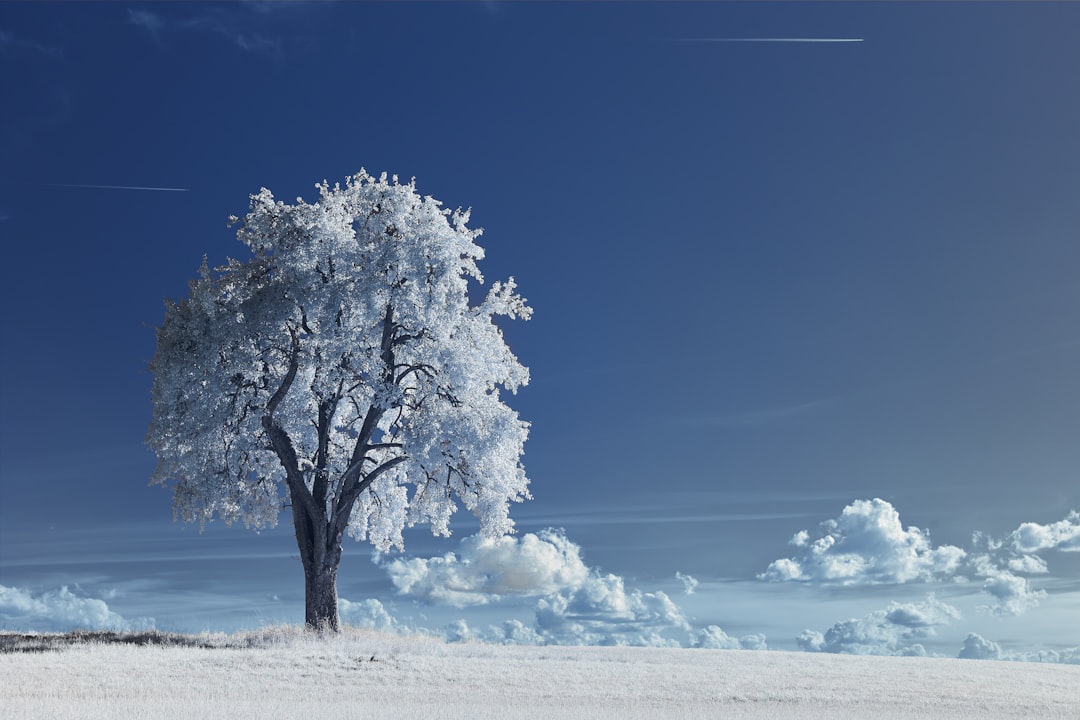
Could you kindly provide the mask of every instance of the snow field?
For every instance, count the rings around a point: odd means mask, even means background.
[[[435,639],[351,631],[338,638],[285,637],[262,648],[224,647],[206,648],[86,644],[57,651],[0,654],[0,713],[6,718],[107,718],[114,720],[153,718],[310,718],[323,715],[356,718],[716,718],[1080,718],[1080,667],[953,659],[850,656],[759,651],[447,644]]]

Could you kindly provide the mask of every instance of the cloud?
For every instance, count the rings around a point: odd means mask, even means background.
[[[993,614],[1014,616],[1022,614],[1036,605],[1048,595],[1044,590],[1033,590],[1028,580],[1005,570],[998,570],[989,575],[984,582],[983,590],[996,599],[994,605],[986,606]]]
[[[1072,511],[1063,520],[1047,525],[1030,522],[1023,523],[1007,537],[1007,541],[1013,550],[1024,555],[1047,550],[1057,550],[1069,552],[1080,552],[1080,513]]]
[[[1024,575],[1046,575],[1049,571],[1046,561],[1033,553],[1047,550],[1080,551],[1080,513],[1070,512],[1063,520],[1045,525],[1027,521],[1003,538],[996,539],[979,532],[974,533],[970,553],[949,544],[933,548],[928,532],[912,527],[902,528],[897,510],[885,500],[856,500],[844,509],[839,518],[822,522],[815,534],[802,530],[789,542],[800,550],[794,557],[775,560],[757,578],[775,582],[796,581],[844,586],[861,586],[886,583],[926,582],[935,580],[982,581],[982,589],[994,600],[982,608],[996,615],[1019,615],[1036,606],[1048,595],[1044,590],[1034,588]]]
[[[966,554],[961,548],[947,545],[934,548],[931,544],[928,532],[915,527],[903,528],[897,511],[886,500],[856,500],[845,508],[837,519],[824,521],[813,536],[806,530],[800,531],[789,542],[800,550],[795,557],[776,560],[758,578],[776,582],[799,581],[850,586],[921,581],[950,576],[955,573]]]
[[[340,617],[343,622],[354,627],[379,630],[383,631],[400,632],[404,630],[397,621],[385,608],[379,600],[372,598],[356,602],[350,601],[344,598],[339,598],[338,603]]]
[[[939,600],[931,593],[924,602],[903,604],[893,602],[885,609],[874,612],[860,619],[851,619],[837,623],[823,633],[807,629],[797,639],[798,646],[805,651],[865,655],[926,656],[926,649],[917,641],[935,636],[935,627],[948,624],[951,620],[959,618],[959,612],[953,607]]]
[[[710,625],[698,632],[691,647],[703,649],[734,649],[767,650],[766,637],[761,634],[752,634],[737,638],[727,635],[722,629],[715,625]]]
[[[167,18],[159,14],[143,9],[128,9],[128,19],[129,23],[145,31],[160,45],[164,31],[193,32],[202,32],[219,36],[231,44],[247,52],[263,51],[273,53],[279,52],[281,48],[279,43],[250,28],[238,29],[239,26],[248,25],[252,14],[242,17],[229,7],[215,7],[200,15],[190,17],[182,20]],[[269,18],[273,13],[262,10],[252,3],[247,9],[253,10],[259,18]]]
[[[462,621],[446,630],[449,640],[482,640],[499,643],[520,642],[535,644],[679,646],[692,629],[681,609],[663,591],[647,592],[627,588],[623,578],[587,567],[582,558],[580,547],[568,539],[561,530],[548,529],[515,537],[486,538],[473,536],[463,539],[458,552],[432,558],[377,560],[401,595],[460,608],[497,602],[509,598],[538,598],[534,610],[535,624],[530,628],[516,620],[483,630],[471,629]]]
[[[1080,647],[1074,647],[1061,650],[1047,650],[1023,652],[1007,652],[997,643],[986,639],[976,633],[970,633],[966,638],[957,657],[961,659],[990,660],[1001,660],[1027,662],[1039,662],[1073,664],[1080,665]]]
[[[990,641],[975,633],[969,633],[965,640],[957,657],[961,659],[986,659],[997,660],[1004,659],[1004,655],[1001,648],[997,643]]]
[[[1080,551],[1080,514],[1073,510],[1063,520],[1044,525],[1033,522],[1025,522],[1002,539],[996,539],[980,533],[974,533],[973,546],[981,551],[969,556],[966,564],[971,574],[984,580],[983,589],[994,598],[994,603],[983,607],[996,615],[1019,615],[1036,606],[1048,595],[1045,591],[1032,588],[1030,581],[1020,575],[1045,575],[1050,571],[1046,560],[1035,553],[1054,550],[1066,552]]]
[[[147,31],[156,42],[160,43],[160,36],[167,24],[166,20],[162,16],[148,10],[128,8],[128,23]]]
[[[0,585],[0,627],[7,630],[50,632],[65,631],[76,629],[111,630],[119,631],[152,627],[155,622],[151,619],[140,618],[134,622],[130,622],[118,614],[110,610],[103,600],[75,595],[65,585],[58,590],[35,595],[28,590]]]
[[[59,58],[63,56],[63,51],[59,48],[48,46],[38,42],[18,37],[8,31],[0,30],[0,55],[5,55],[12,53],[28,52],[52,58]]]
[[[676,579],[680,581],[683,585],[685,595],[693,595],[699,583],[697,579],[692,576],[680,572],[676,572]]]
[[[546,644],[585,645],[681,646],[680,642],[672,636],[674,631],[683,636],[690,630],[689,622],[675,603],[664,592],[644,593],[636,589],[627,591],[622,578],[612,574],[604,575],[593,573],[584,584],[574,590],[557,593],[539,600],[536,609],[536,630]]]
[[[381,564],[400,594],[457,607],[486,604],[507,596],[524,597],[546,595],[565,589],[580,587],[588,578],[589,570],[581,559],[579,547],[567,539],[561,532],[549,529],[536,534],[528,533],[519,539],[508,536],[493,538],[474,536],[463,539],[459,552],[433,558],[397,559]]]

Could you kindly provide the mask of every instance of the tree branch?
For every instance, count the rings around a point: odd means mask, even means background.
[[[290,389],[297,373],[299,360],[299,339],[295,330],[290,330],[292,345],[289,356],[289,366],[281,384],[267,403],[267,412],[262,419],[262,425],[273,449],[286,473],[286,481],[293,499],[299,501],[315,525],[320,525],[315,520],[325,516],[325,508],[320,512],[315,504],[314,499],[308,490],[299,469],[297,455],[291,440],[286,432],[274,419],[274,414],[278,406]]]
[[[351,510],[361,493],[369,487],[380,475],[407,460],[408,456],[399,456],[384,463],[365,476],[353,485],[348,492],[343,492],[341,496],[335,499],[335,508],[333,517],[329,521],[331,538],[339,538],[347,525]],[[357,477],[359,473],[357,468]]]

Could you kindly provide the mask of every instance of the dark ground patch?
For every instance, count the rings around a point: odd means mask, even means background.
[[[220,647],[223,643],[216,643],[208,639],[202,639],[196,636],[155,631],[122,632],[108,631],[74,631],[66,633],[26,633],[0,632],[0,653],[38,652],[55,651],[77,646],[91,644],[123,644],[145,646],[194,647]]]

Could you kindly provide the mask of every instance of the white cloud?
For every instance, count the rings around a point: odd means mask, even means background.
[[[807,629],[797,639],[797,643],[804,651],[868,655],[886,655],[923,656],[927,654],[925,648],[917,641],[935,636],[935,627],[947,624],[960,615],[954,607],[938,600],[931,593],[925,602],[904,604],[892,603],[885,609],[876,611],[860,619],[851,619],[837,623],[823,633]]]
[[[955,573],[966,553],[958,547],[946,545],[934,548],[931,544],[928,532],[915,527],[902,528],[898,513],[889,502],[879,499],[857,500],[845,507],[838,519],[822,522],[814,535],[804,529],[794,536],[790,542],[800,551],[793,557],[774,561],[758,578],[771,581],[802,581],[844,585],[859,585],[924,581],[950,576]]]
[[[512,537],[488,538],[474,536],[463,539],[458,552],[432,558],[400,558],[380,562],[400,594],[430,602],[460,607],[489,604],[507,598],[537,597],[534,629],[514,621],[481,632],[459,623],[447,629],[449,640],[483,639],[490,642],[522,642],[532,644],[635,645],[679,646],[692,628],[681,610],[663,591],[647,592],[627,588],[622,577],[593,570],[582,561],[581,549],[558,530],[548,529],[535,534],[527,533],[519,539]],[[697,583],[687,576],[681,576],[687,588]]]
[[[356,602],[350,601],[344,598],[339,598],[338,603],[340,617],[343,622],[354,627],[388,631],[399,632],[403,630],[395,618],[391,616],[379,600],[371,598]]]
[[[78,629],[120,631],[154,626],[153,620],[141,618],[132,623],[109,609],[107,603],[100,599],[76,596],[65,585],[58,590],[35,595],[28,590],[0,585],[0,627],[9,630],[50,632]]]
[[[734,649],[767,650],[766,637],[761,634],[752,634],[737,638],[728,635],[719,627],[715,625],[710,625],[696,633],[692,647],[704,649]]]
[[[990,574],[985,580],[983,589],[993,597],[996,601],[993,605],[987,606],[994,614],[1015,616],[1022,614],[1036,605],[1048,595],[1044,590],[1033,590],[1028,580],[1005,570],[1000,570]]]
[[[537,601],[536,622],[538,634],[549,644],[668,646],[680,646],[680,642],[672,636],[674,630],[684,636],[691,628],[679,607],[663,592],[645,593],[635,589],[627,591],[622,578],[612,574],[604,575],[593,573],[580,587],[548,596]]]
[[[966,564],[973,575],[984,579],[983,589],[994,598],[994,603],[984,607],[996,615],[1019,615],[1036,606],[1048,595],[1045,591],[1032,588],[1030,581],[1020,575],[1046,575],[1049,571],[1047,561],[1033,553],[1054,550],[1070,552],[1080,550],[1080,514],[1073,510],[1063,520],[1045,525],[1033,522],[1025,522],[1002,539],[995,539],[980,533],[974,533],[973,544],[983,551],[969,556]]]
[[[1063,520],[1046,525],[1030,522],[1023,523],[1008,536],[1007,543],[1018,553],[1029,554],[1046,550],[1058,550],[1070,552],[1080,552],[1080,513],[1072,511]]]
[[[685,595],[693,595],[699,583],[697,579],[692,576],[680,572],[676,572],[676,579],[680,581],[683,585]]]
[[[998,660],[1074,664],[1080,665],[1080,647],[1074,647],[1061,650],[1047,650],[1020,652],[1010,652],[1005,650],[997,643],[986,639],[976,633],[970,633],[965,640],[958,655],[959,659]]]
[[[1007,566],[1010,571],[1027,574],[1044,574],[1048,573],[1048,567],[1046,563],[1042,558],[1032,555],[1024,555],[1019,557],[1008,559]]]
[[[485,631],[478,631],[470,628],[464,619],[460,619],[447,626],[444,632],[444,636],[448,642],[480,642],[509,645],[545,645],[544,639],[533,629],[516,619],[506,621],[500,626],[491,626]]]
[[[984,659],[997,660],[1004,659],[1004,655],[1000,646],[995,642],[990,641],[975,633],[969,633],[964,642],[958,655],[959,659]]]
[[[857,500],[843,510],[839,518],[821,523],[817,532],[799,531],[790,542],[799,550],[794,557],[776,560],[757,578],[776,582],[797,581],[847,586],[941,580],[982,580],[983,590],[994,600],[983,608],[997,615],[1019,615],[1036,606],[1048,595],[1044,590],[1034,588],[1024,575],[1046,575],[1049,570],[1046,561],[1034,552],[1049,550],[1070,551],[1080,549],[1080,513],[1073,511],[1062,521],[1044,525],[1027,521],[1003,539],[995,539],[978,532],[974,533],[971,553],[949,544],[934,548],[927,532],[914,527],[903,528],[897,511],[886,500]]]
[[[494,538],[471,536],[462,541],[459,552],[433,558],[395,559],[382,564],[400,594],[458,607],[486,604],[506,596],[539,596],[581,587],[589,577],[589,570],[581,559],[579,546],[570,541],[560,532],[548,529],[536,534],[528,533],[519,539],[509,536]]]

